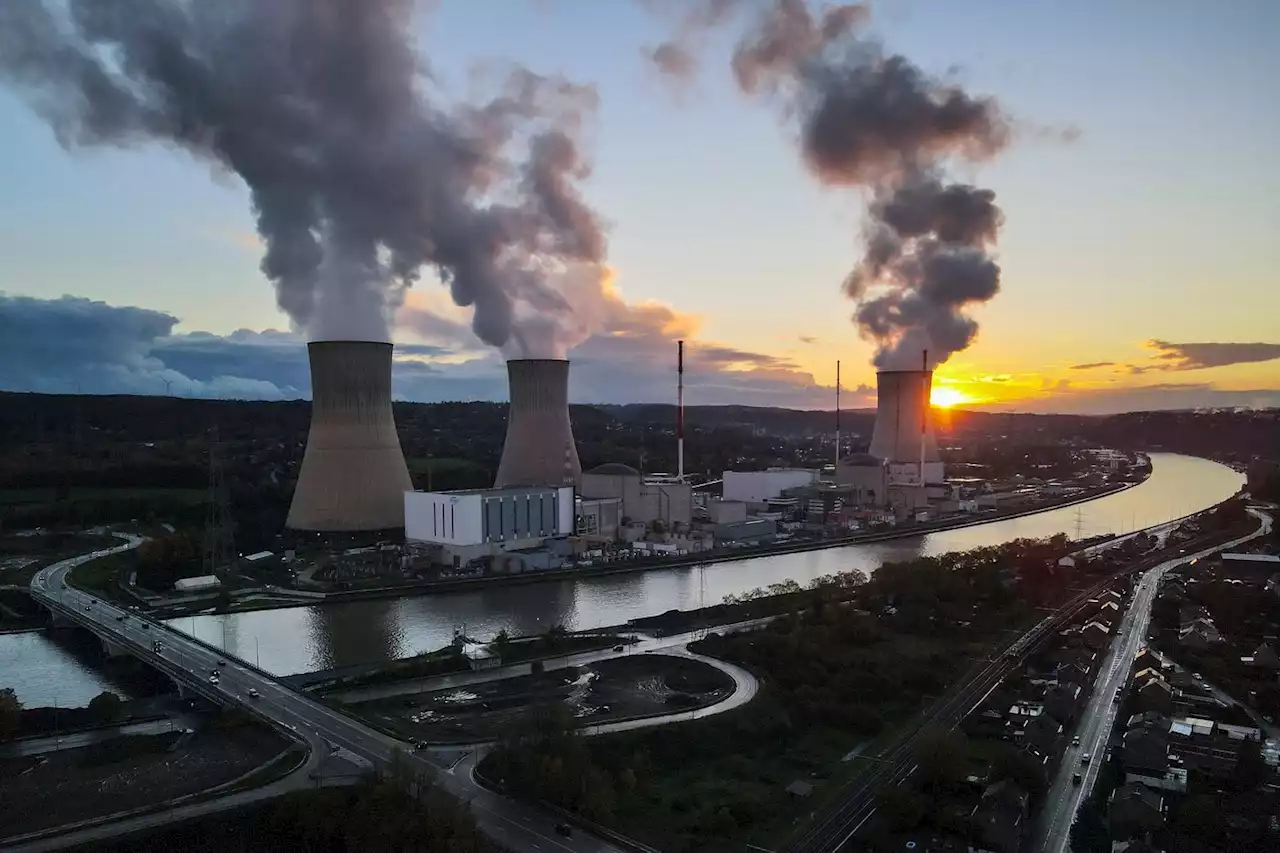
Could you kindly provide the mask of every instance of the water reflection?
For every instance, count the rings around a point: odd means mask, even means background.
[[[1244,477],[1229,468],[1205,460],[1169,454],[1152,454],[1153,475],[1146,483],[1110,497],[1033,516],[891,542],[750,559],[744,561],[622,575],[485,588],[475,591],[179,619],[173,625],[280,675],[401,657],[447,645],[457,629],[484,640],[505,629],[513,634],[541,633],[558,623],[575,630],[624,623],[629,619],[720,602],[725,596],[791,579],[803,584],[821,575],[857,567],[872,572],[881,562],[1000,543],[1014,538],[1125,532],[1176,518],[1219,502],[1239,490]],[[0,687],[18,677],[29,691],[60,681],[82,679],[79,696],[103,690],[92,669],[77,663],[39,634],[0,636]]]

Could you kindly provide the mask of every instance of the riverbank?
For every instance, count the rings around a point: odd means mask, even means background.
[[[744,561],[759,558],[879,543],[924,536],[933,533],[980,526],[1044,513],[1096,500],[1120,493],[1145,483],[1153,471],[1149,465],[1142,480],[1102,488],[1028,508],[926,522],[879,532],[736,549],[731,551],[705,552],[680,557],[633,561],[624,564],[538,571],[518,574],[422,581],[361,589],[312,594],[308,599],[289,602],[276,600],[235,603],[225,607],[195,611],[161,610],[157,618],[170,619],[193,615],[214,615],[431,594],[474,591],[497,587],[630,574]],[[289,592],[281,589],[278,594],[285,596]]]

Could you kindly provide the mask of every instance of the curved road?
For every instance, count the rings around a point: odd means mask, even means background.
[[[457,757],[459,746],[413,754],[411,745],[385,735],[281,684],[275,677],[161,623],[154,622],[68,585],[66,576],[78,566],[93,559],[137,547],[143,539],[127,534],[128,543],[66,560],[39,571],[30,582],[32,595],[64,616],[91,627],[99,635],[162,670],[186,678],[192,686],[226,704],[246,706],[289,731],[311,749],[307,761],[293,773],[266,786],[110,822],[95,821],[51,835],[8,840],[5,849],[19,851],[53,850],[172,823],[271,798],[313,783],[317,769],[335,752],[367,767],[383,769],[399,754],[470,806],[482,831],[513,851],[570,851],[574,853],[612,853],[620,848],[578,830],[569,838],[556,832],[559,817],[485,789],[476,782],[471,771],[485,751],[481,745]],[[697,631],[665,638],[647,638],[631,650],[681,655],[712,665],[732,676],[736,689],[724,700],[706,708],[654,717],[597,724],[583,729],[590,736],[685,721],[731,710],[752,701],[758,690],[758,681],[743,668],[691,652],[684,646],[698,635]],[[618,652],[606,650],[566,656],[563,666],[619,656]],[[455,677],[511,677],[515,672],[461,674]],[[214,667],[221,672],[217,684],[207,680]],[[734,627],[746,629],[768,620],[753,620]],[[159,654],[152,650],[155,639],[162,643]],[[255,699],[248,694],[251,687],[260,695]]]
[[[258,713],[291,730],[312,748],[306,767],[268,786],[151,814],[79,829],[24,843],[9,838],[4,849],[16,851],[56,850],[125,833],[163,825],[269,798],[299,786],[335,747],[373,768],[386,768],[398,754],[406,757],[412,767],[435,779],[443,788],[471,805],[481,830],[512,851],[570,851],[574,853],[615,853],[619,848],[579,831],[567,838],[556,833],[557,818],[541,810],[478,788],[469,775],[441,772],[438,764],[409,752],[410,746],[380,733],[282,685],[278,680],[249,664],[196,641],[181,632],[140,617],[68,585],[65,577],[75,567],[98,557],[136,547],[141,540],[131,536],[127,545],[75,557],[44,569],[31,580],[32,596],[75,620],[93,627],[93,631],[167,671],[180,671],[203,692],[217,695],[225,704],[250,706]],[[218,685],[208,683],[208,674],[215,667],[222,671]],[[154,638],[164,646],[159,657],[151,651]],[[260,692],[258,700],[248,697],[250,687]]]

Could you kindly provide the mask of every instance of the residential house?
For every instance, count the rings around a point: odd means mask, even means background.
[[[1046,713],[1067,725],[1073,724],[1087,695],[1078,684],[1059,684],[1047,691],[1044,700],[1044,705]]]
[[[1064,726],[1048,712],[1042,712],[1027,723],[1022,730],[1021,744],[1025,749],[1043,757],[1056,756],[1060,754],[1059,748],[1064,734]]]
[[[1109,804],[1109,817],[1113,839],[1124,839],[1148,834],[1162,828],[1164,821],[1163,796],[1156,791],[1141,784],[1129,783],[1116,788],[1112,793]]]
[[[1174,690],[1159,672],[1151,670],[1144,670],[1140,675],[1135,676],[1134,687],[1134,700],[1137,708],[1141,711],[1151,711],[1167,714],[1172,713],[1174,706]]]
[[[1094,619],[1110,626],[1116,623],[1119,619],[1121,612],[1120,606],[1113,601],[1107,600],[1100,604],[1095,614]]]
[[[1275,649],[1267,642],[1263,642],[1253,654],[1252,666],[1256,668],[1271,670],[1280,670],[1280,658]]]
[[[1010,779],[1004,779],[987,787],[970,817],[977,843],[970,850],[994,853],[1015,853],[1019,850],[1028,819],[1028,792]]]
[[[1074,662],[1068,662],[1058,666],[1056,673],[1056,682],[1062,686],[1072,686],[1087,687],[1091,682],[1090,671],[1088,667]]]
[[[1222,638],[1216,627],[1211,620],[1198,619],[1179,630],[1179,641],[1183,647],[1195,651],[1205,651],[1222,642]]]
[[[1169,767],[1168,754],[1169,737],[1167,730],[1163,731],[1157,728],[1139,725],[1129,728],[1124,735],[1122,751],[1122,765],[1126,772],[1161,775]]]
[[[1093,649],[1081,645],[1060,649],[1054,656],[1060,665],[1075,664],[1087,672],[1093,672],[1097,662],[1097,654]]]
[[[1148,649],[1144,647],[1136,654],[1131,668],[1132,672],[1137,673],[1149,669],[1160,671],[1163,667],[1162,661],[1157,657]]]
[[[1110,641],[1110,627],[1097,621],[1092,621],[1081,627],[1081,637],[1085,645],[1095,650],[1100,650],[1106,648]]]
[[[1185,768],[1198,770],[1208,775],[1220,778],[1230,777],[1235,771],[1242,745],[1245,740],[1261,740],[1261,733],[1257,728],[1223,725],[1207,719],[1192,717],[1172,719],[1169,731],[1169,753],[1178,757]]]

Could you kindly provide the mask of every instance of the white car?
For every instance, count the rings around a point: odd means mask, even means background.
[[[218,676],[214,675],[210,675],[208,679],[211,684],[219,684],[219,680]]]
[[[260,697],[260,693],[256,688],[250,687],[247,691],[248,695],[252,698],[256,699]]]

